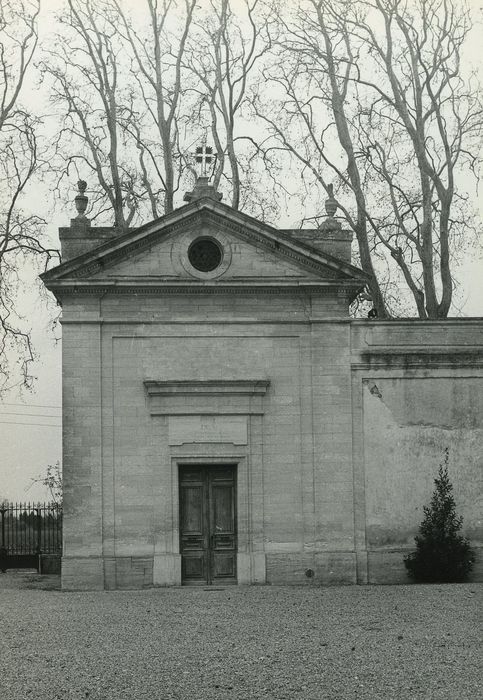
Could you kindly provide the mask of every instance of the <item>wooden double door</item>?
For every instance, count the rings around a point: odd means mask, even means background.
[[[236,466],[216,465],[191,465],[179,467],[180,517],[180,544],[182,571],[182,584],[187,585],[236,584],[237,533],[236,522]]]

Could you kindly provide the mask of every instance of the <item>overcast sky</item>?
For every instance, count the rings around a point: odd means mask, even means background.
[[[48,492],[38,484],[33,484],[31,480],[45,473],[47,465],[61,460],[61,348],[50,329],[53,309],[48,310],[33,291],[23,299],[25,313],[33,330],[33,338],[39,358],[34,371],[38,378],[32,393],[21,394],[17,388],[1,398],[0,406],[0,499],[19,500],[43,500],[48,497]],[[458,275],[464,287],[462,312],[464,316],[474,316],[483,317],[483,261],[472,251],[464,263]],[[72,208],[50,225],[51,234],[55,238],[58,225],[68,225],[70,218],[76,214],[72,202]],[[474,38],[474,55],[481,55],[482,35],[481,31]],[[44,0],[44,8],[56,9],[59,5],[59,0]],[[37,206],[41,208],[43,199],[39,194]]]

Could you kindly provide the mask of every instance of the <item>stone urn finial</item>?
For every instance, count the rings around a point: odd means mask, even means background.
[[[85,212],[87,208],[88,198],[85,193],[87,187],[87,183],[83,180],[79,180],[77,184],[79,194],[75,198],[75,204],[78,214],[77,219],[85,219]]]
[[[328,184],[327,189],[328,197],[325,201],[325,208],[327,215],[326,219],[319,225],[319,230],[323,231],[327,233],[341,230],[341,223],[334,216],[338,208],[338,204],[334,196],[334,191],[333,184]]]
[[[337,201],[334,197],[333,184],[329,184],[327,187],[329,197],[325,202],[325,206],[326,212],[329,217],[334,217],[338,207]]]

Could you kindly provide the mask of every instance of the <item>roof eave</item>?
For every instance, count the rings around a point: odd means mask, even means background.
[[[59,298],[66,294],[99,293],[144,293],[148,294],[157,293],[199,293],[216,291],[220,293],[234,291],[240,292],[267,291],[273,293],[291,291],[315,292],[320,291],[337,293],[343,290],[358,293],[366,285],[365,280],[358,279],[336,280],[256,280],[245,281],[237,280],[232,281],[210,280],[205,281],[197,280],[191,280],[169,281],[129,279],[119,280],[84,280],[76,278],[47,281],[45,286]]]

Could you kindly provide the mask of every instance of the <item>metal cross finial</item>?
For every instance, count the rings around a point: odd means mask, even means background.
[[[201,176],[206,178],[208,170],[208,166],[213,166],[215,162],[216,158],[216,154],[213,150],[213,147],[206,145],[206,137],[204,137],[201,146],[196,147],[195,154],[195,162],[201,165]]]

